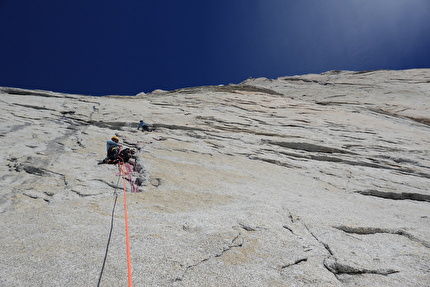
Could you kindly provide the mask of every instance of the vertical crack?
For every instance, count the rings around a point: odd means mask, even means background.
[[[304,226],[307,230],[312,236],[313,237],[314,237],[316,241],[320,243],[320,244],[324,246],[324,247],[332,257],[334,255],[331,249],[328,244],[327,244],[322,241],[310,230],[306,224],[303,224]]]

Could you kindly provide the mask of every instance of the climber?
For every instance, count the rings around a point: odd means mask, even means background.
[[[107,152],[107,158],[113,160],[114,160],[117,158],[119,150],[119,148],[121,145],[119,143],[119,139],[117,136],[113,136],[111,139],[106,142]]]
[[[142,129],[142,131],[149,131],[149,129],[147,123],[146,123],[142,120],[140,120],[139,125],[137,129],[138,131],[141,127]]]
[[[117,159],[119,152],[119,150],[121,146],[119,143],[119,139],[117,136],[113,136],[111,139],[106,142],[107,155],[105,159],[102,161],[98,163],[101,164],[115,164],[119,161]]]

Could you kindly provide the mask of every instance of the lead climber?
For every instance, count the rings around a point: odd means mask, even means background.
[[[142,129],[142,133],[144,131],[149,131],[149,127],[148,127],[147,123],[146,123],[142,120],[140,120],[139,125],[137,129],[137,130]]]

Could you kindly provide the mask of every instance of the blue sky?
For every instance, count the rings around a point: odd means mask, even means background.
[[[160,89],[170,90],[194,86],[238,83],[250,77],[274,77],[324,72],[330,70],[356,70],[430,68],[430,0],[181,0],[116,0],[79,0],[69,1],[47,0],[0,0],[0,86],[15,87],[92,95],[106,95],[110,94],[129,95]]]

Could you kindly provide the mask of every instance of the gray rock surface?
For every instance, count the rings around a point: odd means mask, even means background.
[[[249,79],[238,85],[198,87],[171,91],[157,91],[132,97],[96,97],[0,87],[0,133],[2,145],[0,160],[0,286],[96,286],[101,277],[100,286],[127,286],[127,274],[122,183],[116,166],[96,164],[105,157],[105,141],[115,134],[126,144],[140,149],[138,161],[142,169],[132,175],[144,181],[138,193],[127,192],[133,278],[134,286],[430,286],[430,69],[396,71],[332,72],[274,79]],[[141,118],[154,128],[153,132],[137,132],[136,127]]]

